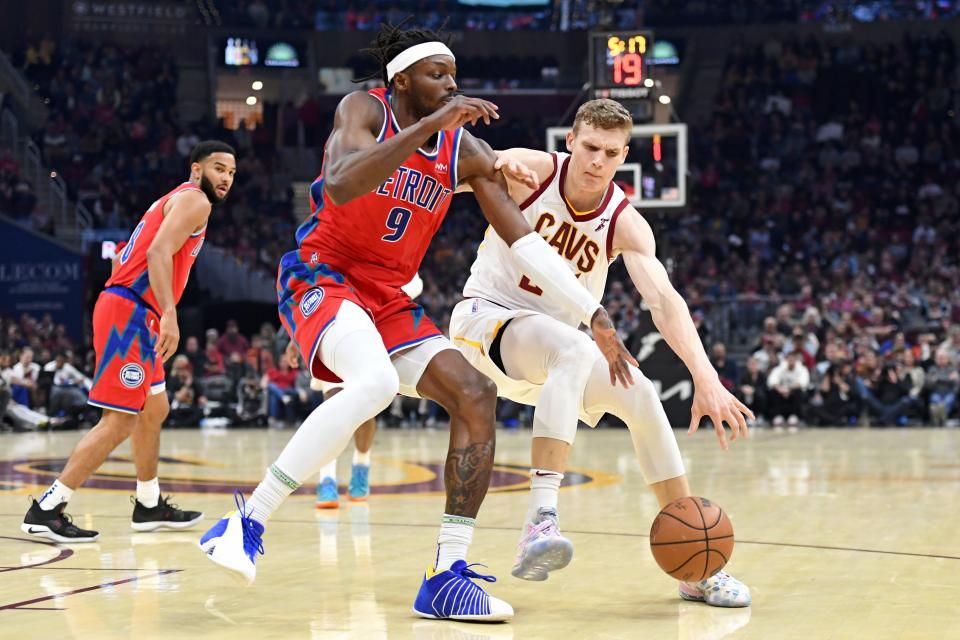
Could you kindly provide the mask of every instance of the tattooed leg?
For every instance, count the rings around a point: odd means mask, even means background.
[[[432,359],[417,386],[418,393],[441,404],[451,417],[450,442],[444,476],[447,499],[445,513],[475,518],[488,489],[495,447],[495,423],[496,389],[494,384],[470,365],[458,351],[448,350],[439,353]]]
[[[475,518],[489,486],[493,457],[494,445],[492,441],[483,443],[472,443],[463,448],[450,448],[447,457],[444,476],[447,498],[445,513],[452,515],[460,515]]]

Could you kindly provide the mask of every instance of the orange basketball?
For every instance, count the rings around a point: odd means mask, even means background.
[[[658,564],[666,573],[681,581],[697,581],[705,579],[721,570],[730,559],[734,545],[734,536],[731,522],[721,507],[707,499],[699,497],[685,497],[671,503],[662,509],[653,522],[650,533],[651,550]]]

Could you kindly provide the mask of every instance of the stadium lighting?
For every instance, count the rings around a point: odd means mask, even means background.
[[[646,78],[643,83],[644,83],[644,86],[648,88],[652,88],[655,84],[653,79],[651,78]]]
[[[671,99],[670,96],[664,94],[659,96],[659,102],[664,105],[667,105],[671,103]]]
[[[246,99],[246,104],[249,106],[253,106],[257,104],[257,98],[254,96],[248,96]]]
[[[260,91],[263,87],[263,82],[258,80],[253,82],[251,86],[252,90],[256,91]]]

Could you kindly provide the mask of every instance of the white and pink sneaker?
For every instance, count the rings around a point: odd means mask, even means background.
[[[550,571],[562,569],[570,563],[573,553],[573,543],[562,536],[559,530],[557,513],[555,509],[540,508],[535,522],[526,523],[523,534],[518,544],[517,555],[511,574],[518,578],[533,581],[542,581],[547,579]]]
[[[679,581],[679,595],[683,600],[704,602],[709,605],[717,607],[726,607],[733,608],[750,606],[752,599],[749,588],[741,582],[723,571],[716,574],[706,579],[693,583]]]

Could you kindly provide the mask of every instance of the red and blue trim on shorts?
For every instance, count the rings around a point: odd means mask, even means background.
[[[95,388],[97,383],[112,362],[114,358],[125,359],[133,344],[137,342],[142,362],[154,362],[156,358],[154,343],[146,322],[147,314],[152,313],[159,318],[158,314],[133,291],[125,287],[113,286],[104,290],[105,293],[116,295],[134,302],[134,310],[121,330],[112,326],[92,382],[92,388]],[[87,403],[91,405],[137,415],[142,409],[104,402],[90,397]]]

